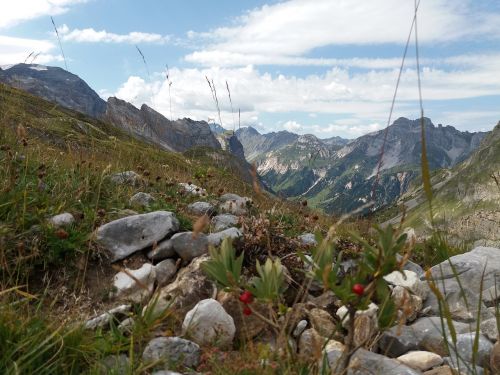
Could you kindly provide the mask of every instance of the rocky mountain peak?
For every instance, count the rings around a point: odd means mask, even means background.
[[[35,64],[16,64],[4,70],[0,69],[0,81],[11,86],[18,88],[67,108],[80,112],[92,117],[97,118],[101,117],[106,111],[106,102],[78,76],[58,67],[53,67]]]

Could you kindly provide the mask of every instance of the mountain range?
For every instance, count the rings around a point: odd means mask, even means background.
[[[377,131],[352,140],[337,138],[322,140],[313,135],[299,135],[284,131],[262,134],[252,128],[239,129],[236,134],[244,148],[247,160],[256,164],[258,172],[266,186],[276,193],[292,199],[307,199],[312,205],[329,213],[340,214],[352,212],[363,206],[375,197],[375,204],[373,210],[389,205],[408,189],[409,185],[420,173],[421,138],[420,119],[414,120],[399,117],[387,130],[387,137],[378,180],[376,183],[377,171],[386,130]],[[464,160],[478,147],[481,141],[487,133],[476,133],[462,132],[451,126],[434,125],[428,117],[424,119],[429,165],[432,170],[451,167]]]
[[[300,135],[286,131],[262,134],[252,127],[244,127],[235,132],[227,131],[219,125],[187,118],[170,120],[144,103],[140,108],[118,98],[110,97],[106,102],[79,77],[60,68],[31,64],[19,64],[0,70],[0,82],[16,87],[59,105],[111,124],[135,137],[156,145],[168,151],[185,152],[198,148],[205,148],[226,151],[236,158],[230,163],[236,164],[246,180],[250,179],[250,163],[254,163],[262,182],[269,191],[290,199],[307,200],[310,205],[332,214],[350,213],[365,207],[367,203],[374,201],[371,211],[390,206],[407,195],[413,183],[419,180],[421,146],[420,119],[399,118],[385,130],[378,131],[350,140],[337,137],[322,139],[310,134]],[[476,133],[462,132],[451,126],[434,125],[429,118],[424,118],[429,166],[434,171],[455,167],[468,158],[480,145],[487,132]],[[379,176],[377,173],[384,136],[386,140]]]

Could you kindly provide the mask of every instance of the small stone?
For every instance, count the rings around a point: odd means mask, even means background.
[[[102,226],[97,229],[96,238],[97,243],[106,248],[112,253],[113,261],[120,260],[137,251],[143,249],[156,243],[179,229],[179,222],[172,212],[162,211],[156,211],[154,212],[138,215],[130,216],[110,222]]]
[[[175,365],[180,362],[183,366],[194,368],[199,365],[201,357],[201,349],[196,343],[179,337],[158,337],[150,341],[147,345],[143,353],[142,359],[146,362],[154,362],[163,361],[163,367],[167,370],[170,364]]]
[[[298,345],[299,355],[304,358],[309,359],[314,358],[318,360],[322,357],[322,349],[324,344],[326,343],[327,339],[319,334],[315,329],[311,328],[304,331],[300,336]]]
[[[463,361],[472,362],[473,358],[475,334],[473,331],[469,333],[458,334],[456,340],[456,347],[458,354]],[[490,357],[490,353],[494,345],[480,333],[478,344],[478,348],[475,354],[476,358],[476,363],[483,367],[488,366],[489,361]],[[449,354],[453,361],[455,361],[455,353],[453,352]],[[453,345],[450,337],[449,339],[449,345]]]
[[[293,337],[298,338],[304,331],[307,327],[308,323],[306,320],[303,320],[299,321],[294,330],[292,334]]]
[[[207,299],[201,301],[191,310],[187,313],[183,322],[182,327],[183,334],[187,334],[192,340],[200,345],[214,345],[223,348],[231,347],[235,334],[236,330],[233,319],[224,309],[219,302],[213,299]]]
[[[207,253],[208,251],[208,240],[207,235],[203,233],[186,232],[182,232],[174,235],[171,239],[171,243],[172,247],[179,257],[180,257],[186,262],[188,262],[195,258]]]
[[[189,204],[187,208],[189,212],[195,215],[200,216],[204,215],[211,216],[214,214],[215,210],[213,205],[207,202],[196,202]]]
[[[440,366],[430,370],[424,372],[423,375],[455,375],[452,371],[450,367],[447,365],[443,365],[445,366]]]
[[[484,369],[477,364],[474,365],[471,363],[460,358],[457,363],[456,359],[449,357],[443,357],[444,364],[452,368],[453,375],[459,374],[457,375],[484,375]]]
[[[354,335],[353,339],[355,345],[360,347],[368,345],[370,339],[375,335],[377,331],[377,327],[376,320],[372,317],[371,317],[366,314],[362,314],[355,317],[354,330]]]
[[[417,370],[424,371],[440,365],[443,363],[442,357],[434,353],[426,351],[411,351],[397,358],[397,360],[410,367]]]
[[[349,324],[349,320],[350,320],[347,307],[346,306],[342,306],[336,311],[336,316],[342,321],[342,325],[344,328],[348,328]],[[357,310],[355,316],[360,316],[358,315],[364,314],[372,318],[376,318],[378,310],[379,309],[377,305],[371,302],[366,310]]]
[[[223,201],[219,206],[219,210],[224,213],[227,213],[239,216],[243,216],[247,214],[249,205],[251,205],[251,199],[244,197],[239,197],[238,199],[232,200]]]
[[[216,288],[215,284],[208,278],[201,268],[202,264],[211,258],[207,255],[194,259],[189,265],[180,269],[175,280],[161,289],[159,297],[153,306],[149,306],[154,309],[155,314],[160,314],[166,309],[175,310],[179,315],[183,315],[192,308],[201,300],[209,298],[214,295]]]
[[[419,279],[418,275],[414,271],[404,270],[402,272],[398,271],[394,271],[383,278],[390,284],[397,286],[401,286],[407,289],[414,294],[418,296],[424,301],[427,297],[429,292],[429,288],[427,284]],[[402,273],[404,273],[404,277]]]
[[[117,327],[119,331],[124,333],[128,332],[129,334],[132,330],[133,325],[134,327],[135,321],[132,317],[131,317],[129,317],[121,322]]]
[[[147,193],[142,192],[138,192],[130,198],[129,203],[131,206],[142,207],[148,207],[156,201],[154,197],[151,195]]]
[[[219,232],[209,234],[208,237],[208,243],[213,246],[216,247],[220,246],[220,245],[225,238],[229,238],[233,240],[237,240],[243,238],[243,234],[239,229],[232,227]]]
[[[500,374],[500,341],[497,341],[497,342],[493,347],[490,354],[490,359],[489,363],[492,374]]]
[[[219,201],[222,202],[239,200],[243,198],[242,197],[236,194],[230,193],[225,193],[219,197]]]
[[[114,183],[127,185],[138,186],[140,183],[141,178],[140,175],[133,171],[124,171],[126,172],[121,172],[114,174],[110,176],[110,180]]]
[[[163,260],[167,258],[171,258],[175,256],[177,254],[176,253],[173,248],[172,243],[170,239],[166,240],[164,240],[159,243],[151,250],[147,253],[148,258],[152,260],[157,261]]]
[[[193,184],[183,183],[179,183],[180,188],[186,192],[193,195],[200,196],[206,196],[207,194],[206,190]]]
[[[332,374],[336,374],[338,370],[339,362],[340,359],[344,353],[346,347],[341,343],[335,340],[329,340],[326,345],[324,351],[326,355],[328,362],[329,367],[332,372]]]
[[[298,237],[299,242],[300,241],[302,245],[306,246],[310,246],[312,247],[317,246],[317,242],[314,234],[312,233],[305,233],[299,236]]]
[[[101,374],[105,375],[106,374],[128,374],[131,369],[129,358],[124,354],[117,355],[111,355],[104,358],[100,364],[102,369]]]
[[[65,213],[60,214],[52,217],[48,220],[51,225],[57,227],[69,226],[75,222],[75,220],[74,216],[70,213],[65,212]]]
[[[167,284],[174,278],[177,271],[177,267],[175,261],[171,259],[165,259],[156,265],[154,268],[156,276],[156,280],[159,287],[161,287]]]
[[[413,369],[396,360],[369,351],[364,349],[358,349],[351,358],[348,373],[350,375],[376,375],[380,374],[389,375],[420,375],[421,372]]]
[[[402,313],[406,321],[410,322],[414,321],[417,317],[418,313],[421,311],[423,303],[421,298],[419,296],[411,294],[407,289],[401,286],[395,286],[392,292],[392,298],[396,306]]]
[[[110,294],[111,299],[112,298],[130,301],[136,303],[141,303],[153,293],[154,283],[156,276],[155,269],[153,265],[146,263],[141,268],[134,270],[126,269],[116,274],[113,280],[113,290]]]
[[[225,310],[233,319],[236,329],[235,336],[242,340],[248,340],[252,339],[261,333],[266,328],[267,324],[255,314],[251,314],[247,316],[243,314],[244,305],[240,302],[239,298],[233,294],[222,291],[218,293],[217,299]],[[268,309],[267,306],[254,300],[251,305],[252,311],[256,311],[265,317],[268,313]]]
[[[311,324],[312,328],[314,328],[320,335],[328,338],[332,337],[336,330],[336,326],[333,319],[329,313],[321,309],[317,308],[312,308],[308,313],[309,320]]]
[[[493,286],[483,291],[482,298],[482,299],[484,303],[487,307],[493,307],[500,302],[500,285]]]
[[[490,340],[493,342],[497,341],[499,338],[499,333],[497,323],[497,319],[495,318],[491,318],[481,322],[480,328],[482,333]]]
[[[127,305],[121,305],[106,312],[94,318],[87,321],[84,325],[85,328],[92,330],[98,328],[102,328],[110,324],[112,320],[116,319],[117,321],[121,317],[126,315],[131,309],[131,305],[125,304]]]
[[[238,223],[239,222],[239,218],[237,216],[229,214],[222,214],[220,215],[214,216],[211,221],[213,232],[219,232],[223,230],[227,229],[231,227],[235,227]]]

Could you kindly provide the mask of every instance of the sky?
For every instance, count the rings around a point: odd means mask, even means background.
[[[115,96],[139,106],[145,103],[170,118],[190,117],[194,119],[220,122],[227,130],[240,126],[252,126],[263,132],[287,130],[302,134],[311,133],[321,138],[336,136],[352,138],[384,128],[387,124],[399,70],[415,9],[414,0],[290,0],[284,1],[236,0],[0,0],[0,66],[25,62],[64,67],[84,80],[104,98]],[[482,131],[492,129],[500,119],[500,0],[420,0],[417,21],[422,92],[425,115],[436,124],[451,125],[463,131]],[[393,119],[402,116],[414,119],[419,117],[415,35],[413,31],[397,95]],[[207,79],[214,84],[221,113],[221,121]],[[50,18],[54,19],[60,38],[60,46]]]

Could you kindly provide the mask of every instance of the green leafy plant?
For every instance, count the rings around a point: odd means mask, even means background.
[[[262,266],[257,260],[256,267],[258,275],[251,282],[250,290],[257,298],[269,301],[276,301],[283,291],[284,285],[284,274],[283,267],[279,259],[274,260],[274,261],[268,258]]]
[[[221,245],[220,250],[210,247],[209,252],[211,259],[203,263],[201,266],[203,270],[209,277],[213,279],[225,288],[230,288],[239,286],[240,282],[241,272],[244,254],[237,257],[233,248],[230,238],[225,238]]]

